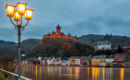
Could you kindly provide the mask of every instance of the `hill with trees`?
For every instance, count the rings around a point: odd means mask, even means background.
[[[93,46],[92,46],[88,44],[81,43],[80,41],[67,39],[57,38],[54,38],[50,39],[45,39],[41,40],[43,41],[43,44],[41,44],[32,50],[31,54],[29,55],[34,57],[39,56],[56,56],[54,57],[62,56],[60,57],[65,56],[63,57],[67,56],[65,57],[74,56],[87,56],[94,53],[94,49]]]
[[[122,36],[114,35],[110,34],[102,35],[91,34],[87,34],[89,35],[85,35],[78,38],[78,40],[86,43],[92,44],[97,41],[102,40],[109,40],[111,42],[112,46],[112,47],[116,47],[121,46],[121,47],[128,46],[130,45],[130,37]]]
[[[8,41],[0,40],[0,53],[1,57],[3,55],[9,54],[7,55],[12,55],[16,56],[18,51],[17,50],[17,43],[16,42]],[[39,45],[40,41],[39,39],[28,39],[21,42],[22,49],[22,53],[26,54],[30,52],[32,49],[38,45]]]
[[[12,41],[8,41],[0,40],[0,47],[6,46],[9,45],[7,46],[11,45],[15,45],[16,43]]]

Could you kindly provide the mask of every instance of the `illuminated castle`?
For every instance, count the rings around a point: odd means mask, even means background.
[[[56,32],[54,32],[50,34],[45,35],[43,38],[43,39],[56,38],[63,38],[68,39],[77,40],[77,39],[76,35],[75,37],[70,36],[66,36],[62,31],[61,33],[61,27],[58,25],[56,28]]]

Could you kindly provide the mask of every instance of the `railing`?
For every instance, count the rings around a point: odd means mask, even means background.
[[[18,77],[18,74],[13,73],[3,69],[0,69],[0,71],[7,73],[15,77]],[[32,80],[32,79],[22,76],[21,75],[21,79],[24,80]]]

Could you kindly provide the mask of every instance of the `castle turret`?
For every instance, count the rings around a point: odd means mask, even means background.
[[[59,25],[55,28],[57,29],[57,33],[61,33],[61,27]]]

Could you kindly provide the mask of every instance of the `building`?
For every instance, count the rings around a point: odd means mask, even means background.
[[[129,62],[129,53],[117,53],[113,55],[115,56],[114,57],[113,66],[120,66],[124,67],[125,63],[126,61],[126,63]]]
[[[70,58],[69,61],[69,65],[71,66],[80,65],[80,59],[78,58]]]
[[[56,59],[55,57],[54,64],[55,65],[61,65],[61,57],[57,57]]]
[[[81,57],[80,60],[80,65],[85,66],[91,66],[91,58],[89,57]]]
[[[94,47],[96,51],[99,50],[111,50],[111,42],[109,41],[96,41],[98,42],[94,43]]]
[[[91,66],[99,66],[100,62],[100,58],[91,58]]]
[[[65,35],[62,31],[61,33],[61,27],[58,25],[56,28],[56,32],[53,32],[50,34],[45,35],[42,39],[43,40],[44,39],[59,38],[63,38],[68,39],[77,40],[77,39],[76,35],[75,37]],[[44,41],[40,42],[42,43]]]
[[[113,65],[114,59],[115,58],[107,58],[105,59],[106,61],[106,66],[111,67]]]

